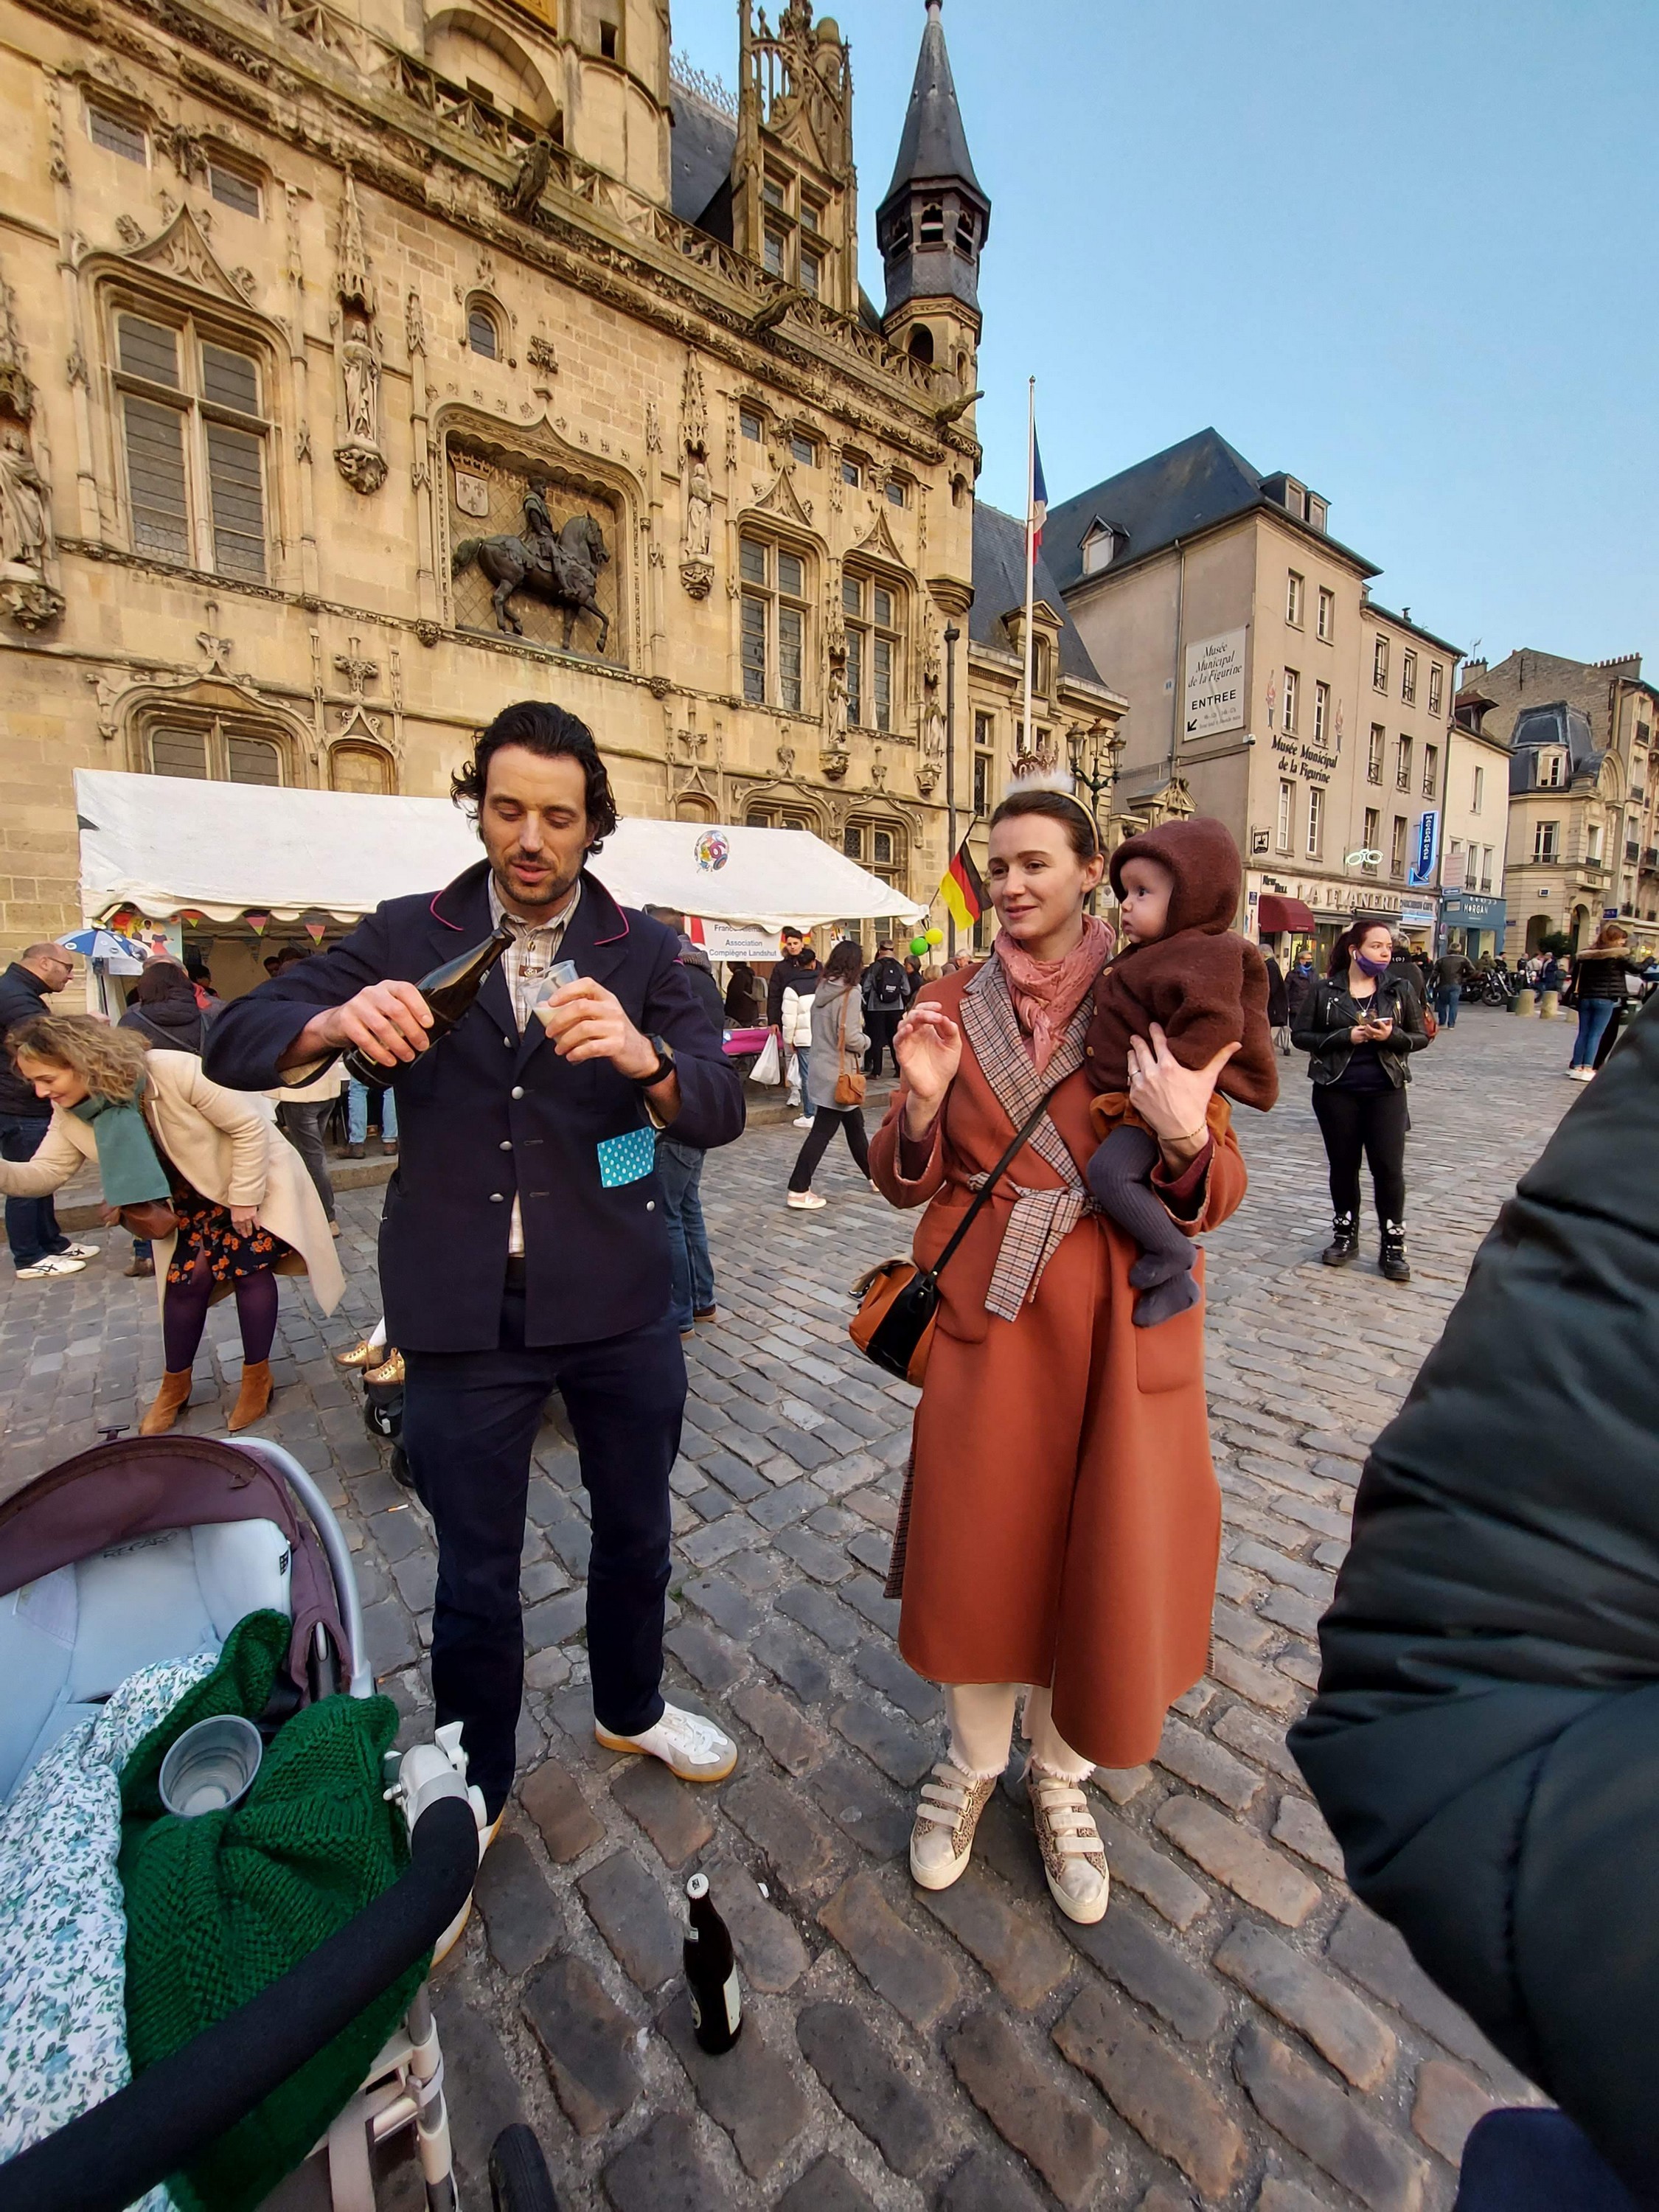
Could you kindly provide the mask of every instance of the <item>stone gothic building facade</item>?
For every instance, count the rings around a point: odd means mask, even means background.
[[[879,222],[884,312],[859,283],[850,60],[834,24],[790,0],[775,26],[741,6],[736,100],[672,70],[667,0],[0,0],[7,46],[0,185],[0,922],[8,950],[79,920],[73,769],[391,793],[441,793],[474,729],[514,696],[554,697],[595,728],[628,813],[808,826],[923,900],[944,866],[945,631],[972,598],[978,265],[990,218],[957,112],[939,5],[927,0],[915,88]]]

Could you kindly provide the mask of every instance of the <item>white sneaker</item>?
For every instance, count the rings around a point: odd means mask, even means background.
[[[1109,1876],[1103,1845],[1080,1784],[1028,1765],[1025,1778],[1048,1889],[1060,1911],[1076,1923],[1092,1924],[1104,1917],[1109,1897]]]
[[[700,1784],[722,1781],[734,1770],[738,1756],[737,1745],[713,1723],[702,1717],[667,1704],[659,1722],[637,1737],[615,1735],[595,1722],[595,1738],[602,1746],[615,1751],[642,1753],[659,1758],[679,1779]]]
[[[32,1265],[16,1269],[16,1279],[20,1280],[33,1280],[70,1275],[84,1270],[85,1261],[65,1255],[48,1255]]]
[[[72,1241],[66,1245],[63,1253],[53,1256],[74,1259],[84,1261],[99,1255],[100,1246],[80,1242]]]
[[[828,1201],[823,1197],[810,1191],[803,1192],[790,1191],[787,1194],[787,1203],[789,1207],[799,1210],[818,1210],[827,1206]]]
[[[932,1777],[922,1787],[909,1844],[909,1865],[915,1881],[926,1890],[939,1891],[953,1885],[968,1866],[978,1820],[996,1787],[997,1775],[976,1778],[960,1771],[949,1758],[934,1765]]]
[[[795,1127],[804,1129],[811,1129],[814,1125],[814,1116],[803,1114],[796,1117],[792,1125]]]

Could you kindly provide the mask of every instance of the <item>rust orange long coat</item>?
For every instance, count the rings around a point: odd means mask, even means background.
[[[1152,1329],[1134,1328],[1127,1271],[1139,1252],[1126,1233],[1100,1214],[1087,1215],[1060,1243],[1017,1322],[988,1316],[983,1304],[1012,1203],[1008,1186],[1059,1188],[1060,1174],[1027,1146],[940,1279],[940,1313],[915,1428],[899,1646],[915,1671],[941,1683],[1014,1682],[1052,1686],[1054,1719],[1066,1742],[1101,1765],[1127,1768],[1153,1755],[1169,1705],[1205,1672],[1220,1537],[1220,1498],[1210,1455],[1203,1370],[1203,1304]],[[871,1146],[873,1180],[894,1205],[928,1207],[914,1239],[918,1264],[935,1260],[971,1198],[969,1177],[992,1169],[1014,1133],[964,1035],[963,1060],[938,1123],[927,1171],[911,1182],[900,1173],[901,1088]],[[1242,1202],[1247,1177],[1223,1103],[1212,1114],[1214,1147],[1192,1235],[1219,1225]],[[1088,1110],[1096,1089],[1085,1067],[1064,1080],[1049,1112],[1080,1170],[1097,1143]],[[957,1019],[967,974],[928,987],[923,995]]]

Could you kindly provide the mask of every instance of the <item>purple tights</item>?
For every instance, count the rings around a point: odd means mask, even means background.
[[[176,1374],[191,1367],[200,1343],[215,1284],[206,1255],[201,1255],[185,1282],[166,1284],[162,1314],[165,1362],[168,1371]],[[268,1268],[236,1279],[234,1289],[245,1364],[257,1364],[269,1358],[277,1320],[278,1293],[274,1273]]]

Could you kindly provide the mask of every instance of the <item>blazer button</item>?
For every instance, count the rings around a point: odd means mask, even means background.
[[[649,1212],[655,1210],[655,1204],[654,1200],[647,1200],[646,1210]]]
[[[510,1036],[503,1036],[503,1046],[510,1049],[513,1046],[514,1041]]]
[[[512,1151],[512,1143],[510,1139],[502,1139],[499,1146],[499,1149],[504,1152]]]
[[[503,1194],[498,1192],[490,1194],[490,1202],[498,1204],[504,1202]]]
[[[526,1094],[523,1085],[515,1085],[510,1092],[510,1097],[514,1101],[521,1100]]]

